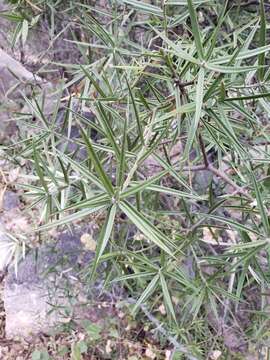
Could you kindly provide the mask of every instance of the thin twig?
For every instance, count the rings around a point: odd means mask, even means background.
[[[143,136],[144,138],[144,144],[138,154],[134,164],[129,173],[123,185],[122,190],[123,191],[127,188],[129,184],[132,179],[134,174],[137,170],[144,155],[147,150],[152,133],[152,131],[153,125],[155,121],[156,111],[154,110],[150,120],[149,124],[145,127]]]
[[[208,164],[207,168],[204,164],[200,164],[202,165],[190,166],[192,167],[187,166],[183,167],[182,171],[189,171],[193,172],[200,171],[209,171],[213,173],[215,175],[222,179],[227,183],[234,188],[235,192],[240,194],[244,196],[250,200],[251,201],[253,201],[253,199],[244,189],[239,186],[232,180],[222,171],[216,168],[211,164]]]
[[[176,79],[174,82],[175,86],[177,86],[182,90],[186,87],[194,84],[195,80],[187,81],[183,81],[185,82],[180,81],[180,79]]]
[[[31,7],[39,12],[42,12],[42,9],[37,6],[38,5],[33,4],[30,0],[26,0],[26,1],[30,7]]]
[[[205,147],[201,134],[199,134],[199,143],[203,157],[204,162],[205,166],[205,168],[208,168],[209,164],[209,163],[206,152]]]
[[[207,170],[211,171],[212,173],[221,178],[227,183],[233,187],[239,194],[241,194],[247,198],[251,201],[253,201],[253,198],[244,190],[239,186],[232,180],[222,171],[216,168],[211,164],[209,164]]]
[[[192,171],[207,170],[211,172],[215,175],[222,179],[231,186],[240,194],[241,194],[247,198],[251,201],[253,201],[253,198],[244,190],[226,175],[226,173],[216,168],[211,164],[209,162],[206,151],[203,139],[202,138],[201,134],[198,135],[199,143],[201,150],[203,158],[204,163],[204,167],[202,170],[201,166],[192,167],[187,170]]]

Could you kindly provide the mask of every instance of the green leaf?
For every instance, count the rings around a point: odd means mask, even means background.
[[[85,75],[91,82],[94,86],[97,91],[102,97],[106,98],[107,96],[106,94],[99,85],[98,83],[86,68],[82,66],[81,67],[80,65],[81,69]]]
[[[46,224],[37,228],[37,231],[42,231],[54,228],[54,227],[67,224],[73,222],[77,220],[80,220],[85,217],[95,212],[106,209],[108,206],[102,205],[98,206],[97,206],[90,208],[84,209],[73,214],[66,216],[65,216],[58,220],[51,223]]]
[[[133,7],[138,10],[148,14],[159,16],[163,16],[163,11],[159,7],[143,2],[145,1],[131,0],[118,0],[118,2],[127,4],[129,6]]]
[[[158,161],[161,166],[167,170],[167,172],[169,172],[171,176],[173,176],[179,183],[180,184],[190,191],[190,193],[194,193],[194,192],[191,187],[190,187],[182,176],[179,175],[179,172],[174,169],[174,167],[169,164],[168,163],[168,162],[163,160],[161,157],[156,154],[153,154],[154,159]]]
[[[265,11],[264,0],[260,0],[260,41],[260,46],[263,47],[266,45],[266,20]],[[264,69],[265,61],[265,54],[264,52],[260,54],[258,58],[258,65],[262,67],[258,70],[258,76],[260,81],[263,81],[264,79],[265,67]]]
[[[103,185],[96,176],[87,169],[86,166],[84,166],[80,164],[76,161],[74,160],[70,157],[66,155],[59,151],[59,156],[61,156],[62,160],[64,160],[67,165],[70,164],[72,169],[78,172],[81,178],[84,178],[91,181],[94,184],[100,189],[103,191],[105,191],[105,187]]]
[[[81,131],[84,141],[86,145],[89,156],[92,161],[97,172],[103,185],[111,196],[112,195],[114,194],[114,189],[111,183],[111,182],[103,169],[102,165],[96,154],[94,149],[93,148],[91,141],[81,126],[80,127]]]
[[[132,309],[133,316],[144,302],[150,297],[157,287],[158,283],[160,277],[159,274],[156,274],[143,292],[138,300],[134,306],[133,311]]]
[[[38,176],[43,187],[47,194],[48,193],[49,195],[49,190],[47,184],[47,183],[44,178],[44,174],[42,169],[40,165],[40,158],[39,154],[36,149],[34,142],[33,143],[33,151],[35,166],[37,173]]]
[[[111,35],[107,30],[106,32],[106,27],[101,25],[95,18],[92,14],[91,12],[84,12],[84,16],[87,21],[85,22],[87,27],[108,47],[110,48],[114,48],[115,46],[114,40],[113,39]]]
[[[159,32],[156,28],[153,28],[153,31],[155,31],[163,41],[173,49],[176,55],[185,60],[189,62],[193,63],[197,65],[201,65],[201,64],[200,60],[197,59],[190,55],[180,47],[180,45],[175,44],[175,43],[167,38],[164,34]]]
[[[77,343],[73,343],[71,347],[71,360],[83,360],[81,352],[79,346],[77,346]]]
[[[208,63],[206,63],[205,66],[207,69],[212,70],[219,73],[230,74],[238,74],[238,73],[254,71],[258,69],[258,66],[244,66],[240,67],[232,66],[225,66]]]
[[[126,163],[126,153],[127,135],[127,121],[125,118],[124,125],[122,142],[122,146],[120,156],[120,163],[117,169],[117,186],[121,188],[122,188],[124,182]]]
[[[188,4],[188,0],[167,0],[166,3],[166,5],[183,6],[187,6]],[[200,5],[202,4],[209,3],[209,0],[193,0],[193,4],[196,5]]]
[[[24,17],[18,14],[6,12],[0,12],[0,17],[1,17],[10,21],[12,21],[16,23],[20,23],[24,21]]]
[[[215,215],[208,214],[204,214],[205,217],[210,219],[215,220],[224,224],[225,224],[229,225],[238,230],[241,230],[247,232],[251,232],[259,236],[261,236],[261,234],[257,231],[252,228],[246,226],[228,218],[223,217]]]
[[[93,266],[90,278],[92,278],[92,277],[96,271],[98,265],[101,257],[103,254],[110,238],[114,223],[115,219],[116,212],[117,206],[115,203],[114,205],[112,205],[108,212],[106,220],[101,230],[99,238],[97,242],[97,247]]]
[[[228,101],[243,100],[254,100],[260,98],[266,98],[270,97],[270,92],[266,92],[268,93],[264,93],[254,94],[241,96],[226,98],[225,97],[224,101]]]
[[[140,182],[131,182],[128,189],[126,190],[120,194],[120,199],[124,199],[135,194],[136,194],[141,191],[146,190],[148,189],[150,185],[159,180],[168,173],[166,169],[158,174],[144,181]]]
[[[71,349],[71,360],[83,360],[82,354],[87,352],[88,348],[87,343],[84,341],[80,341],[72,344]]]
[[[210,46],[207,52],[206,56],[206,60],[210,58],[215,48],[216,43],[219,33],[221,26],[225,19],[228,13],[226,14],[228,3],[229,0],[226,0],[224,3],[221,15],[219,17],[218,22],[208,42],[210,42]]]
[[[23,46],[25,44],[27,39],[29,26],[28,21],[24,19],[22,23],[22,42]]]
[[[199,123],[201,116],[203,101],[204,85],[204,81],[205,71],[202,67],[199,71],[198,76],[198,80],[196,88],[196,100],[195,98],[196,108],[194,118],[194,119],[191,125],[188,133],[188,137],[183,157],[184,157],[185,160],[189,155],[196,133]]]
[[[251,176],[254,188],[258,207],[262,221],[264,230],[267,237],[269,237],[270,235],[270,227],[269,220],[268,216],[267,211],[263,203],[262,196],[256,179],[253,172],[251,172],[250,175]]]
[[[173,257],[174,257],[171,249],[173,246],[170,240],[162,233],[158,230],[146,219],[144,215],[136,210],[132,205],[127,203],[126,201],[119,202],[119,207],[147,238],[154,243],[168,254]]]
[[[127,79],[126,80],[126,81],[128,88],[132,103],[134,109],[135,117],[137,123],[138,131],[142,144],[144,144],[144,139],[142,127],[141,121],[138,110],[136,105],[134,96],[131,88]]]
[[[101,326],[92,322],[88,320],[83,320],[82,323],[83,328],[85,329],[88,335],[91,339],[92,340],[97,340],[101,338],[101,334],[102,328]]]
[[[167,309],[176,323],[177,323],[176,317],[173,305],[169,291],[166,281],[161,271],[159,274],[160,275],[160,279],[163,295],[164,302]]]
[[[239,53],[235,58],[236,61],[251,58],[249,57],[253,57],[257,55],[264,55],[265,53],[270,51],[270,45],[264,45],[264,46],[256,48],[251,50],[247,50],[241,51]],[[232,57],[231,55],[229,56],[225,56],[219,59],[215,59],[215,60],[208,63],[208,65],[215,64],[222,64],[230,61]]]
[[[34,350],[34,352],[32,354],[32,360],[49,360],[51,359],[47,351],[45,350],[38,351],[40,350]]]
[[[184,191],[177,190],[163,186],[159,185],[149,185],[146,189],[146,190],[150,190],[156,192],[173,196],[180,198],[185,198],[192,199],[197,201],[201,201],[204,200],[204,197],[196,194],[183,192]]]
[[[107,115],[101,103],[98,103],[97,108],[100,115],[99,120],[102,125],[104,132],[109,140],[117,158],[119,159],[120,155],[120,152],[119,147],[115,141],[116,137],[110,123],[110,120]]]
[[[203,49],[200,35],[200,31],[199,27],[195,10],[192,0],[187,0],[191,23],[192,31],[194,38],[196,47],[200,60],[203,60],[204,56],[204,52]]]
[[[24,100],[30,109],[32,109],[33,112],[36,117],[40,120],[41,120],[42,124],[43,124],[44,128],[50,131],[50,127],[45,115],[42,110],[37,100],[34,97],[33,101],[30,101],[27,97],[23,96]]]

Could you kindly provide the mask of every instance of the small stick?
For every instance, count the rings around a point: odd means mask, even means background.
[[[209,164],[209,163],[206,152],[205,147],[201,134],[199,134],[199,143],[203,157],[204,162],[206,170],[208,168]]]

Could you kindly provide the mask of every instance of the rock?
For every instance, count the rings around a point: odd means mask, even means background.
[[[13,41],[17,23],[0,16],[0,48],[17,60],[21,62],[32,73],[39,73],[49,81],[53,80],[61,75],[63,68],[54,63],[61,63],[70,64],[82,62],[83,57],[76,44],[65,40],[74,40],[71,29],[75,31],[77,25],[68,24],[69,20],[69,16],[65,12],[61,12],[61,17],[56,17],[54,25],[55,35],[52,37],[50,21],[46,16],[41,16],[35,11],[29,11],[27,18],[37,19],[36,25],[30,25],[26,41],[23,46],[20,40],[14,46]],[[18,1],[12,3],[5,0],[0,0],[0,12],[14,13],[13,9],[16,8]]]
[[[3,210],[8,211],[19,207],[20,205],[20,201],[18,196],[17,193],[11,191],[7,191],[4,193],[2,206]]]
[[[213,174],[210,171],[204,170],[200,171],[195,172],[193,179],[193,187],[196,192],[201,195],[207,193],[209,188],[209,186],[213,178]]]
[[[14,30],[16,25],[3,17],[1,17],[0,20],[0,46],[3,50],[8,51],[11,49],[12,39],[12,33]],[[2,13],[7,12],[11,10],[11,6],[4,0],[0,0],[0,12]]]
[[[1,218],[0,223],[0,251],[1,249],[0,258],[0,271],[4,273],[6,268],[10,262],[11,255],[10,254],[11,249],[10,244],[10,240],[7,235],[5,227],[3,222]]]
[[[22,99],[22,93],[28,94],[31,90],[31,86],[28,85],[44,84],[41,78],[36,76],[29,71],[19,62],[6,53],[4,50],[0,49],[0,138],[2,143],[6,137],[15,135],[16,127],[13,117],[14,113],[20,110],[20,99]]]
[[[223,330],[223,332],[224,344],[229,351],[233,353],[246,353],[248,349],[248,345],[245,340],[243,335],[238,329],[238,331],[233,327],[229,327]]]
[[[4,51],[0,49],[0,80],[1,78],[0,87],[0,98],[4,98],[12,87],[12,91],[10,94],[14,99],[18,95],[18,91],[13,91],[18,88],[21,84],[26,85],[27,83],[34,84],[41,83],[42,79],[39,77],[34,75],[29,71],[19,62],[14,59],[10,56]]]
[[[94,254],[89,251],[84,251],[80,238],[83,231],[75,231],[73,234],[66,232],[61,233],[56,242],[41,246],[37,253],[35,250],[31,250],[23,261],[19,264],[17,278],[15,274],[14,269],[9,271],[6,279],[4,293],[4,303],[6,314],[6,334],[7,338],[21,337],[28,337],[41,332],[45,333],[58,323],[63,323],[73,315],[75,314],[75,309],[80,307],[78,298],[83,299],[88,299],[93,296],[97,297],[102,285],[101,279],[88,291],[81,278],[80,272],[93,258]],[[81,309],[77,313],[84,318],[87,307],[85,307],[83,313]]]

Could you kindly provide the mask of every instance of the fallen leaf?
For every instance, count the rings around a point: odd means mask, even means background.
[[[150,359],[153,359],[154,360],[156,357],[155,353],[153,351],[150,346],[146,349],[145,354],[145,356]]]
[[[172,351],[170,350],[166,350],[165,353],[165,360],[171,360],[172,356]]]
[[[6,186],[2,187],[0,189],[0,210],[2,210],[3,204],[3,200],[6,189]]]
[[[221,351],[217,350],[213,350],[209,355],[211,360],[217,360],[221,357],[222,353]]]
[[[145,237],[142,233],[138,232],[134,235],[134,240],[137,241],[142,241],[146,238]]]
[[[166,315],[166,310],[164,304],[161,304],[158,309],[159,309],[159,310],[162,315]]]
[[[71,322],[72,318],[70,317],[64,317],[58,320],[63,324],[69,324]]]
[[[108,340],[106,344],[105,350],[107,354],[110,354],[112,351],[111,344],[111,340]]]
[[[81,236],[80,240],[83,245],[85,249],[94,252],[96,249],[96,242],[92,237],[90,234],[86,233]]]
[[[237,235],[236,231],[232,230],[226,230],[227,234],[231,241],[231,243],[235,244],[236,243],[236,239]]]
[[[209,228],[205,227],[204,229],[203,227],[203,237],[201,238],[201,242],[202,241],[209,244],[214,245],[227,245],[227,243],[223,242],[221,237],[219,235],[217,238],[213,236],[213,234],[216,235],[216,233],[215,231],[211,232]]]

